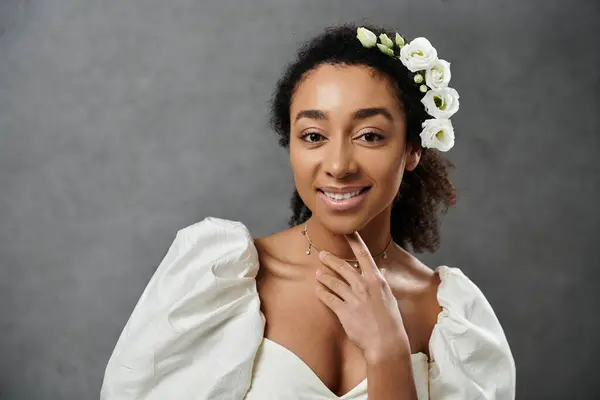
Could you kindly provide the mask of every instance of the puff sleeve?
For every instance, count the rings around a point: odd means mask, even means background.
[[[468,400],[473,399],[506,400],[515,398],[515,364],[503,330],[491,306],[480,290],[460,269],[443,266],[438,267],[441,281],[437,296],[442,309],[432,333],[429,345],[431,359],[429,365],[429,382],[430,400],[449,400],[453,399]]]
[[[252,366],[256,351],[262,339],[264,327],[255,281],[258,268],[258,256],[247,228],[241,223],[209,217],[178,232],[167,253],[155,272],[138,301],[119,338],[107,365],[101,390],[101,400],[223,399],[241,399],[250,385]]]

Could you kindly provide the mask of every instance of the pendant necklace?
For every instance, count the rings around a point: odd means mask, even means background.
[[[311,253],[311,249],[315,248],[314,249],[319,252],[323,250],[313,244],[308,234],[307,229],[307,223],[306,223],[303,230],[301,231],[304,236],[306,236],[308,243],[308,247],[305,254],[310,255]],[[389,247],[392,242],[392,237],[390,237],[388,243],[383,251],[377,254],[372,256],[374,259],[380,256],[385,260],[387,259],[387,251]],[[355,268],[359,268],[358,260],[354,259],[342,259],[347,262]]]

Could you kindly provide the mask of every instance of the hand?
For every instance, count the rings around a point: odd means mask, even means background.
[[[335,313],[349,338],[361,348],[368,363],[374,364],[388,357],[395,357],[400,354],[410,354],[410,346],[397,301],[394,296],[382,273],[377,266],[368,249],[357,232],[345,236],[358,261],[362,274],[358,273],[353,267],[343,260],[327,252],[322,252],[318,255],[326,268],[317,270],[317,294],[320,300]],[[336,276],[332,272],[339,274],[343,280]]]

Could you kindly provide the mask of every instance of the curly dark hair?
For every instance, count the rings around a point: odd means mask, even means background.
[[[406,117],[407,141],[421,148],[420,135],[422,122],[429,118],[421,101],[423,94],[419,90],[419,85],[414,82],[412,73],[396,58],[389,57],[375,48],[365,48],[357,38],[357,26],[347,24],[327,29],[320,35],[307,42],[300,48],[295,60],[288,65],[283,75],[277,84],[271,100],[271,126],[279,137],[279,145],[289,149],[290,137],[290,105],[295,90],[310,71],[323,64],[346,65],[363,65],[372,68],[374,72],[390,80],[393,84],[399,100],[403,106]],[[410,244],[414,252],[434,251],[439,247],[440,239],[438,215],[445,213],[451,205],[456,204],[456,191],[449,179],[449,170],[455,166],[434,149],[423,148],[419,165],[412,171],[405,171],[398,195],[392,207],[391,218],[391,233],[395,242],[405,248]],[[312,214],[295,189],[291,202],[293,214],[289,221],[290,228],[305,222]],[[379,33],[386,32],[392,39],[396,33],[388,29],[375,26],[364,26],[371,31]]]

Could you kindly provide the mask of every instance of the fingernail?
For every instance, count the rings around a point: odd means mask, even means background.
[[[316,272],[316,276],[319,277],[322,275],[322,272],[319,268]]]
[[[326,251],[321,251],[319,254],[319,257],[323,262],[329,253]]]

